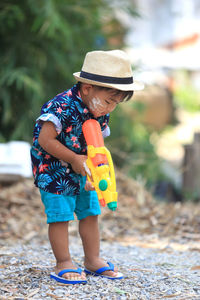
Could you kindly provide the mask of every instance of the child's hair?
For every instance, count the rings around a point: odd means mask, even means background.
[[[123,102],[127,101],[131,99],[134,93],[134,91],[124,91],[112,88],[105,87],[91,84],[96,88],[96,89],[101,90],[109,91],[113,93],[113,96],[116,96],[121,95],[122,100],[120,101]],[[83,84],[82,82],[78,82],[78,86],[79,90],[82,84]]]

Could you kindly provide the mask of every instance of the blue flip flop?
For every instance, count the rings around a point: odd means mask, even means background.
[[[91,271],[85,268],[84,271],[85,273],[89,275],[98,276],[109,279],[114,280],[118,279],[122,279],[123,278],[123,274],[119,272],[118,272],[116,277],[114,277],[106,275],[101,274],[105,271],[114,271],[114,266],[111,262],[107,262],[108,266],[103,267],[95,271]]]
[[[61,283],[66,284],[83,284],[87,283],[87,280],[80,280],[82,279],[73,280],[67,279],[62,277],[63,274],[68,273],[77,273],[81,275],[82,271],[81,268],[76,268],[78,269],[64,269],[57,274],[56,273],[52,273],[51,272],[50,277]]]

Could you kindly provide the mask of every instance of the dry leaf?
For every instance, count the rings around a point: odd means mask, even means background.
[[[172,294],[163,296],[163,298],[172,298],[178,296],[180,296],[180,293],[174,293],[176,294]]]
[[[60,297],[50,293],[46,293],[46,295],[58,300],[64,299]],[[67,296],[69,295],[64,295]]]
[[[32,297],[33,296],[39,292],[40,290],[40,288],[38,288],[32,291],[32,292],[28,294],[28,298]]]
[[[196,266],[191,267],[191,270],[200,270],[200,265]]]

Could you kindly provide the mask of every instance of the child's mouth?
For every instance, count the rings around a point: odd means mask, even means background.
[[[95,118],[103,116],[107,113],[104,112],[93,112],[93,114],[95,117]]]

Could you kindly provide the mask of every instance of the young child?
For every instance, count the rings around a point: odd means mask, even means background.
[[[98,225],[98,216],[101,212],[96,192],[90,182],[86,180],[86,172],[84,166],[87,156],[87,147],[82,131],[82,124],[89,119],[96,119],[100,124],[104,138],[109,135],[108,123],[110,114],[118,104],[132,97],[133,91],[143,89],[142,84],[134,82],[130,62],[125,52],[118,50],[110,51],[93,51],[87,53],[83,64],[82,71],[73,74],[78,83],[68,90],[58,95],[43,105],[41,112],[34,129],[33,145],[31,149],[31,155],[35,185],[40,189],[41,197],[49,226],[49,238],[56,261],[55,273],[51,273],[51,278],[66,284],[86,283],[86,274],[93,274],[105,277],[109,279],[120,279],[124,277],[112,263],[106,261],[100,257],[100,241]],[[79,220],[79,231],[83,246],[84,254],[84,271],[74,265],[70,256],[68,238],[68,222],[74,220],[74,212]]]

